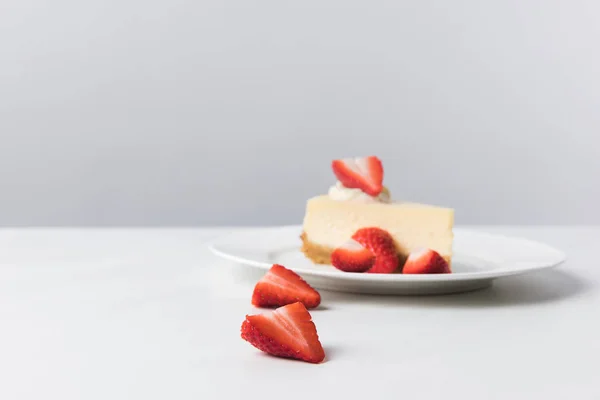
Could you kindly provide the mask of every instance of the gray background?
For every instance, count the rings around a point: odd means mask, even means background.
[[[301,222],[305,198],[325,191],[334,180],[329,168],[331,158],[377,153],[384,161],[387,183],[395,197],[456,207],[458,223],[583,224],[600,223],[598,183],[600,110],[599,1],[493,1],[305,0],[299,1],[193,0],[99,0],[89,1],[3,0],[0,4],[0,224],[5,225],[110,225],[285,224]]]

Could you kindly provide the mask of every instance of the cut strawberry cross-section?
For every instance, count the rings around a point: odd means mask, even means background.
[[[269,354],[280,357],[297,359],[312,363],[319,363],[324,360],[325,354],[310,314],[301,302],[297,302],[262,314],[246,316],[241,328],[241,337],[260,350]]]
[[[369,270],[373,265],[375,261],[375,255],[370,250],[363,246],[354,239],[351,239],[343,245],[335,249],[331,256],[331,264],[338,269],[347,272],[363,272]]]
[[[375,255],[376,259],[374,265],[366,273],[391,273],[396,272],[399,264],[399,261],[393,239],[390,234],[386,231],[376,227],[366,227],[355,232],[352,238],[371,251]]]
[[[255,285],[254,291],[252,297],[252,304],[258,307],[279,307],[297,302],[301,302],[308,308],[316,308],[320,303],[321,299],[320,294],[297,274],[281,265],[274,264],[264,277]]]
[[[433,250],[429,249],[421,249],[411,252],[402,270],[403,274],[431,274],[450,273],[451,271],[449,264],[446,261],[440,254]]]
[[[338,180],[347,188],[357,188],[372,196],[377,196],[383,191],[383,168],[381,160],[374,156],[360,158],[350,158],[334,160],[332,163],[332,169]]]

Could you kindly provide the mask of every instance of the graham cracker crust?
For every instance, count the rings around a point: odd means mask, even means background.
[[[331,254],[333,253],[334,249],[324,246],[312,243],[307,239],[307,235],[303,232],[300,237],[302,241],[302,245],[301,250],[305,255],[308,258],[315,263],[320,264],[331,264]]]
[[[317,264],[322,264],[331,265],[331,255],[335,249],[328,247],[313,243],[308,240],[306,233],[302,232],[300,236],[302,243],[301,250],[307,258]],[[399,267],[397,272],[400,272],[402,267],[406,261],[408,254],[398,253],[400,269]],[[448,264],[451,268],[451,256],[442,256]]]

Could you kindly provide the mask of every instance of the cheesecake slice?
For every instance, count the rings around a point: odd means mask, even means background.
[[[401,267],[411,252],[420,249],[430,249],[438,253],[450,266],[452,257],[454,210],[450,208],[402,201],[391,201],[391,196],[388,190],[383,184],[383,165],[377,157],[371,156],[364,158],[333,160],[332,168],[339,181],[330,188],[328,194],[314,197],[308,200],[303,224],[302,243],[302,252],[312,261],[319,264],[331,264],[331,255],[335,249],[344,245],[361,228],[375,227],[386,231],[393,239]]]
[[[330,264],[331,253],[338,247],[344,244],[359,229],[367,227],[377,227],[387,231],[393,238],[402,266],[411,251],[421,248],[427,248],[437,251],[450,265],[452,254],[454,209],[407,202],[388,203],[380,202],[362,202],[347,200],[334,200],[328,194],[308,199],[303,225],[302,242],[302,250],[307,257],[317,264]]]

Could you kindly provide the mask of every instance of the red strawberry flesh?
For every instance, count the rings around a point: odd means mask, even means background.
[[[440,254],[433,250],[429,249],[420,249],[411,252],[402,270],[402,274],[431,274],[450,273],[451,271],[449,266],[445,259]]]
[[[297,359],[313,363],[320,363],[326,357],[318,336],[317,331],[310,314],[301,302],[297,302],[262,314],[246,316],[241,328],[241,337],[260,350],[272,355],[280,357]]]
[[[252,297],[252,304],[258,307],[279,307],[297,302],[301,302],[308,308],[315,308],[320,304],[321,300],[320,294],[297,274],[281,265],[274,264],[267,273],[255,286]]]
[[[368,249],[355,240],[351,239],[345,243],[345,244],[334,250],[331,256],[331,262],[333,266],[340,270],[347,272],[364,272],[370,269],[373,265],[375,261],[375,255]]]
[[[370,273],[391,273],[396,272],[399,264],[399,261],[393,239],[390,234],[386,231],[376,227],[361,228],[353,234],[353,239],[360,243],[363,246],[367,248],[375,255],[376,259],[374,264],[370,269],[365,272]]]
[[[380,159],[374,156],[365,157],[340,159],[332,161],[332,169],[338,180],[347,188],[357,188],[372,196],[378,196],[383,189],[383,167]]]

